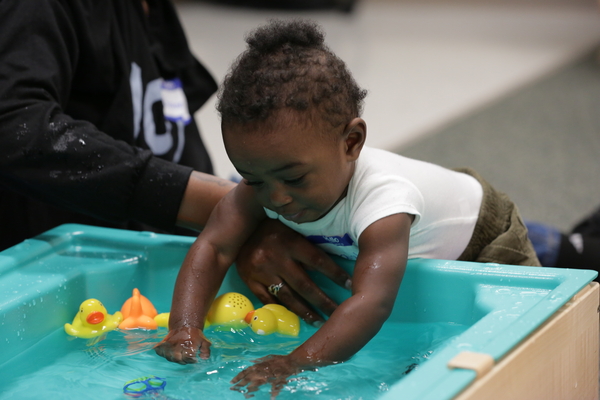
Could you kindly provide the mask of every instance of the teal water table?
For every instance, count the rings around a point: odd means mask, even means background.
[[[377,393],[377,399],[431,400],[460,399],[598,399],[598,283],[592,282],[598,273],[594,271],[485,264],[437,260],[410,260],[393,312],[386,324],[451,324],[464,327],[461,333],[439,346],[435,353],[410,373],[399,374],[396,380]],[[53,379],[47,372],[59,367],[56,354],[68,339],[62,324],[71,321],[81,302],[88,298],[101,298],[108,310],[118,310],[134,286],[155,303],[169,309],[177,271],[194,238],[75,225],[63,225],[0,253],[0,373],[4,378],[0,393],[14,393],[13,386],[37,381],[30,398],[44,397],[44,379]],[[239,292],[258,302],[231,268],[219,292]],[[316,274],[315,279],[332,298],[340,303],[350,294]],[[50,336],[59,345],[51,345],[47,355],[33,360],[30,349],[44,345]],[[81,398],[82,394],[64,387],[64,398]],[[351,271],[353,263],[340,259],[334,259],[343,267]],[[124,398],[117,389],[114,396],[102,398]],[[318,398],[337,398],[330,392]],[[222,399],[222,393],[215,393],[214,399]]]

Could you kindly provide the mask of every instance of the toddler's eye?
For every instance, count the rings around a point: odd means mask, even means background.
[[[251,181],[247,179],[244,179],[243,181],[246,185],[251,186],[258,186],[262,185],[262,182],[258,181]]]
[[[304,176],[299,177],[294,179],[288,179],[284,180],[284,183],[288,185],[298,185],[302,183],[304,179]]]

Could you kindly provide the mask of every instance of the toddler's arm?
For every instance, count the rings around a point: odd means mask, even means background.
[[[169,324],[169,333],[155,348],[156,352],[170,361],[186,364],[196,362],[196,354],[200,348],[202,358],[208,358],[210,344],[203,335],[204,319],[228,269],[235,259],[241,247],[262,219],[266,217],[263,209],[254,199],[252,188],[246,185],[238,185],[223,198],[214,209],[205,228],[191,247],[180,269],[175,286]]]
[[[391,313],[405,269],[407,259],[409,234],[413,216],[405,214],[396,214],[375,222],[364,231],[359,239],[360,252],[355,267],[353,279],[353,295],[339,306],[333,313],[328,321],[307,341],[287,356],[272,356],[241,372],[232,380],[237,390],[247,385],[249,392],[257,390],[260,385],[268,382],[273,385],[273,391],[277,392],[287,377],[305,370],[345,360],[349,358],[364,346],[379,330]]]

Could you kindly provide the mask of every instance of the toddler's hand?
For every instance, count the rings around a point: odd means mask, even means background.
[[[206,338],[200,329],[191,327],[181,327],[170,331],[164,339],[155,346],[156,353],[170,361],[182,364],[196,363],[197,359],[196,355],[200,350],[200,358],[207,359],[210,355],[210,347],[211,343]]]
[[[275,398],[287,382],[287,378],[292,375],[302,372],[302,369],[294,363],[289,356],[275,355],[271,355],[255,361],[256,364],[244,370],[230,381],[234,386],[230,389],[243,392],[243,388],[247,386],[247,390],[248,394],[255,392],[264,384],[271,384],[271,398]]]

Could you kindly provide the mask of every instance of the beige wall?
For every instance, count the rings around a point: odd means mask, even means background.
[[[525,5],[529,4],[536,5],[544,4],[553,5],[568,5],[572,6],[576,5],[587,6],[595,6],[599,4],[600,0],[359,0],[357,1],[374,2],[384,2],[425,3],[423,2],[432,3],[462,3],[475,4],[479,3],[486,4],[491,4],[495,3],[500,4],[521,4]]]

